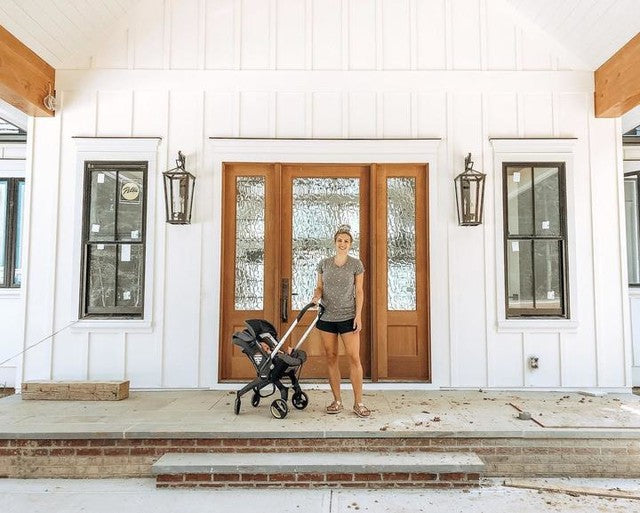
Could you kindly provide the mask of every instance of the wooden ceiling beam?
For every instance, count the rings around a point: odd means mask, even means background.
[[[55,82],[55,70],[3,27],[0,25],[0,98],[14,107],[28,115],[41,117],[54,115],[54,111],[47,109],[44,104],[44,99],[50,91],[54,92]]]
[[[636,106],[640,104],[640,33],[639,33],[627,43],[599,68],[595,72],[595,113],[596,117],[608,118],[621,116]]]

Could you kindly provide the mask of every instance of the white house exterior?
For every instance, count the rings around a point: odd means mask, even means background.
[[[595,118],[593,71],[502,0],[164,0],[139,1],[88,66],[56,70],[56,117],[29,119],[26,155],[27,188],[22,289],[0,296],[0,325],[10,327],[0,342],[0,359],[25,351],[0,368],[3,379],[19,388],[22,381],[42,379],[129,379],[134,389],[234,388],[220,374],[221,333],[223,237],[223,162],[427,164],[429,286],[428,379],[405,381],[374,380],[369,387],[585,390],[631,390],[633,361],[627,278],[621,121]],[[79,317],[86,161],[148,161],[144,316],[140,319],[100,319]],[[504,163],[562,163],[565,171],[567,316],[510,318],[505,311]],[[173,167],[179,150],[186,154],[186,168],[197,176],[192,222],[187,226],[166,224],[162,172]],[[471,152],[476,168],[487,174],[483,224],[473,227],[458,226],[453,183]],[[538,357],[538,368],[530,368],[530,357]]]

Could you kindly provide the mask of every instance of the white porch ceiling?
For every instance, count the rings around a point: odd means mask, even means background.
[[[594,70],[599,67],[640,31],[640,0],[505,0],[523,15],[579,57]]]
[[[120,20],[124,19],[136,4],[137,0],[0,0],[0,24],[33,50],[56,69],[83,68],[87,67],[98,46],[105,42]],[[595,70],[628,41],[640,31],[640,0],[483,0],[505,8],[514,8],[521,16],[539,27],[580,59],[591,69]],[[164,8],[167,0],[157,0],[159,10]]]

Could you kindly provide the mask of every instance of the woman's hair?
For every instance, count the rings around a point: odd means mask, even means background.
[[[338,228],[334,235],[334,242],[336,242],[339,235],[344,234],[348,235],[350,239],[351,242],[353,242],[353,237],[351,233],[351,229],[350,225],[346,224],[341,224]]]

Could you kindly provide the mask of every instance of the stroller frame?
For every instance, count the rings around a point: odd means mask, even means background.
[[[252,406],[257,407],[264,396],[259,392],[268,385],[273,385],[280,393],[280,399],[275,399],[270,406],[271,414],[276,418],[280,419],[285,418],[289,410],[287,403],[289,396],[289,387],[282,383],[282,378],[289,377],[293,391],[291,402],[296,409],[304,409],[308,404],[308,395],[300,388],[298,376],[301,368],[306,358],[306,354],[299,349],[315,326],[325,309],[322,304],[318,303],[317,314],[298,342],[291,354],[277,353],[308,310],[314,307],[316,303],[308,303],[303,308],[289,327],[283,337],[278,341],[276,329],[267,321],[259,319],[253,319],[245,321],[247,328],[242,332],[233,333],[233,343],[239,346],[252,362],[256,370],[257,377],[237,392],[234,407],[235,415],[239,414],[241,406],[241,397],[253,389]],[[264,342],[271,348],[270,352],[265,351],[259,342]]]

